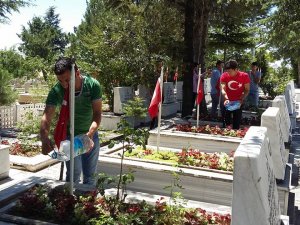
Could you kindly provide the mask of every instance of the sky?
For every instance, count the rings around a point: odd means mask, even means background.
[[[86,9],[86,0],[32,0],[34,5],[20,8],[19,12],[14,12],[10,15],[8,15],[10,20],[7,24],[0,24],[0,49],[9,49],[10,47],[17,46],[22,41],[18,38],[17,33],[21,33],[22,25],[28,27],[27,23],[32,20],[33,16],[39,16],[44,17],[47,10],[51,5],[56,7],[55,13],[59,14],[60,22],[60,26],[64,32],[73,32],[73,27],[80,24]]]

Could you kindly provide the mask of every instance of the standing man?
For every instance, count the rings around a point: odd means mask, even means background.
[[[220,78],[223,71],[224,63],[220,60],[219,59],[216,63],[216,68],[212,71],[211,80],[211,95],[212,101],[211,116],[212,118],[216,118],[217,116],[217,107],[218,107],[220,100]],[[224,104],[220,104],[221,110],[224,111],[223,107],[221,105],[223,105]],[[223,115],[223,113],[221,114]]]
[[[198,89],[197,91],[198,84],[198,80],[200,77],[201,81],[201,85],[204,87],[204,80],[205,76],[210,74],[210,71],[207,70],[207,71],[199,75],[199,65],[198,63],[194,63],[193,76],[193,95],[192,102],[193,100],[193,105],[195,105],[195,101],[197,96]],[[199,115],[201,114],[206,116],[207,114],[207,106],[205,98],[205,96],[204,96],[200,104],[200,110],[199,108],[200,113]],[[202,89],[204,90],[204,88]]]
[[[258,69],[258,64],[257,62],[253,62],[251,65],[251,70],[248,74],[250,79],[250,91],[247,100],[250,106],[258,107],[259,98],[258,85],[261,79],[261,73]]]
[[[226,72],[221,75],[221,84],[222,94],[224,98],[225,114],[225,125],[228,126],[232,124],[233,129],[239,129],[242,115],[242,111],[241,107],[245,99],[249,93],[250,85],[250,80],[248,74],[238,70],[238,63],[234,60],[230,60],[225,63],[225,68]],[[239,106],[232,110],[229,106],[233,103],[239,103]],[[233,117],[231,121],[231,116]]]
[[[94,175],[96,171],[100,146],[99,141],[98,130],[101,120],[102,99],[102,94],[99,82],[95,79],[89,76],[85,76],[81,75],[79,70],[75,64],[75,107],[74,130],[74,135],[85,134],[91,139],[93,140],[94,144],[93,148],[87,153],[78,156],[74,158],[74,182],[79,184],[80,180],[81,170],[83,173],[83,183],[86,184],[94,185],[95,182]],[[40,135],[42,143],[42,153],[46,155],[54,149],[50,142],[49,135],[50,125],[54,115],[56,106],[61,106],[63,102],[64,92],[68,89],[71,78],[71,73],[73,61],[69,58],[64,57],[57,61],[54,67],[54,72],[58,81],[58,82],[50,91],[47,98],[44,113],[42,117],[40,131]],[[67,169],[66,176],[66,180],[70,182],[70,161],[66,162]]]

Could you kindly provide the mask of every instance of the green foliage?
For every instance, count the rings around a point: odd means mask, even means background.
[[[131,152],[135,145],[140,145],[145,147],[146,145],[147,140],[149,136],[149,130],[144,128],[140,128],[136,129],[130,126],[130,125],[126,120],[124,116],[118,124],[118,131],[122,136],[123,134],[122,139],[117,142],[122,143],[122,149],[120,154],[121,160],[120,172],[119,173],[117,188],[117,193],[116,198],[119,202],[120,199],[126,199],[123,195],[127,180],[132,181],[133,181],[133,176],[127,177],[128,176],[123,177],[123,167],[124,155],[126,151]],[[128,114],[124,114],[127,116],[131,116],[133,115],[129,113],[135,113],[135,117],[141,118],[143,114],[142,110],[137,111],[133,111],[132,107],[136,106],[135,105],[133,100],[133,103],[128,105],[127,106],[127,110]],[[111,148],[114,146],[115,142],[113,140],[109,145],[108,147]],[[139,99],[136,100],[139,104],[141,103]],[[120,197],[120,190],[122,191]]]
[[[148,109],[144,107],[144,100],[138,97],[134,97],[134,99],[130,100],[128,100],[128,102],[124,104],[123,110],[126,115],[135,118],[140,118],[138,119],[144,118],[146,117],[148,112],[147,110]]]
[[[299,60],[300,50],[300,40],[299,42],[300,31],[299,27],[300,17],[299,10],[300,12],[300,5],[298,0],[284,0],[280,1],[276,1],[276,8],[274,8],[273,13],[269,19],[268,19],[266,24],[270,28],[269,36],[270,40],[269,41],[270,44],[276,47],[276,55],[283,56],[289,59],[294,58]]]
[[[84,20],[76,32],[77,38],[73,36],[71,38],[72,45],[68,54],[76,55],[78,63],[83,70],[95,76],[104,87],[104,92],[112,106],[113,92],[113,86],[136,86],[138,83],[145,84],[153,83],[153,77],[157,60],[164,60],[170,58],[174,59],[174,65],[169,64],[169,67],[175,69],[181,57],[179,53],[181,48],[182,38],[181,15],[172,7],[167,7],[163,1],[142,1],[141,4],[136,4],[130,1],[123,1],[117,2],[99,0],[101,1],[91,0],[88,5]]]
[[[261,83],[260,82],[260,86],[265,94],[269,93],[267,94],[273,98],[278,95],[280,95],[284,93],[286,86],[289,81],[293,79],[292,72],[290,68],[285,66],[283,66],[276,69],[274,69],[269,72],[268,76],[265,76]]]
[[[46,12],[44,17],[35,17],[30,21],[28,23],[28,28],[22,27],[22,32],[18,35],[22,42],[19,48],[20,51],[26,55],[27,65],[30,71],[34,71],[38,72],[42,71],[45,81],[52,70],[52,66],[58,57],[64,53],[66,45],[68,44],[68,38],[66,34],[62,32],[61,28],[59,26],[59,15],[55,13],[55,7],[50,7]]]
[[[13,12],[19,12],[19,8],[21,7],[28,6],[30,2],[30,0],[26,1],[27,0],[13,0],[15,1],[7,0],[0,0],[0,23],[5,23],[9,21],[9,17],[8,14],[10,14]]]
[[[17,97],[16,93],[13,91],[11,86],[9,86],[12,79],[12,75],[6,70],[2,68],[0,68],[0,106],[3,105],[9,105],[15,101]]]
[[[24,58],[14,49],[10,49],[8,50],[0,50],[0,68],[2,68],[6,70],[15,78],[20,78],[28,74],[24,67]]]
[[[19,138],[24,137],[22,138],[27,139],[28,137],[29,136],[33,134],[38,134],[40,129],[40,126],[41,116],[33,115],[35,114],[31,111],[27,111],[29,112],[26,112],[19,123],[17,124],[17,128],[21,130],[20,136]]]

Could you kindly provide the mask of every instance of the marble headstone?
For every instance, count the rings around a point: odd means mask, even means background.
[[[285,97],[288,110],[289,114],[293,114],[294,112],[294,106],[293,106],[294,104],[292,94],[290,87],[290,85],[287,85],[286,89],[285,90]]]
[[[30,83],[28,82],[27,81],[24,85],[25,93],[29,93]]]
[[[176,87],[176,100],[178,101],[182,101],[183,97],[183,83],[182,81],[178,81]]]
[[[211,90],[211,78],[207,78],[205,79],[204,80],[204,93],[206,94],[210,94]]]
[[[284,142],[289,142],[289,140],[290,128],[291,124],[287,108],[284,95],[283,97],[281,94],[280,96],[276,96],[272,103],[272,107],[278,107],[280,112],[280,127],[281,129]]]
[[[128,100],[133,99],[134,95],[134,92],[132,87],[114,87],[114,113],[117,114],[123,114],[123,104],[127,102]]]
[[[163,103],[166,104],[175,102],[174,91],[174,87],[173,82],[164,82],[163,85],[163,99],[164,99]]]
[[[262,114],[261,119],[261,126],[267,128],[267,136],[269,137],[271,150],[271,157],[273,161],[274,168],[274,172],[276,179],[284,180],[285,170],[286,164],[288,160],[288,152],[285,148],[282,133],[280,127],[280,112],[279,108],[275,107],[270,107]]]
[[[141,98],[141,99],[145,101],[144,102],[145,107],[149,107],[151,100],[152,97],[150,92],[149,88],[145,87],[147,86],[142,85],[138,85],[138,87],[137,96]]]
[[[287,84],[290,86],[292,98],[295,99],[296,92],[295,85],[294,81],[292,80]]]
[[[257,127],[251,126],[235,153],[234,160],[233,185],[232,214],[231,225],[280,225],[280,208],[276,182],[273,169],[273,164],[269,154],[270,150],[269,141],[267,135],[267,128],[263,127]]]

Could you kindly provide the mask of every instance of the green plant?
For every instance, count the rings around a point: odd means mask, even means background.
[[[278,95],[280,95],[284,93],[285,89],[286,86],[289,81],[293,79],[292,71],[286,67],[284,66],[283,66],[276,69],[272,69],[274,70],[267,75],[269,76],[264,76],[260,84],[260,86],[265,94],[267,94],[273,98],[274,98]]]
[[[215,225],[229,225],[231,220],[230,215],[210,214],[202,209],[189,209],[176,205],[168,205],[163,197],[157,200],[155,204],[151,205],[144,201],[133,203],[118,202],[113,196],[99,196],[97,191],[88,192],[83,194],[75,193],[75,195],[70,195],[66,186],[59,186],[52,189],[46,186],[37,185],[30,189],[21,196],[15,207],[11,210],[11,214],[24,217],[24,215],[28,218],[39,219],[61,224],[80,225],[117,225],[121,224],[143,225],[147,224],[156,225],[208,224]],[[117,204],[118,208],[114,211],[112,211]]]
[[[126,197],[125,191],[126,193],[126,185],[134,180],[133,172],[127,174],[123,174],[123,170],[124,154],[126,151],[131,152],[135,145],[141,145],[145,147],[147,140],[149,136],[149,130],[144,128],[133,129],[125,118],[122,118],[118,125],[118,132],[122,135],[121,139],[117,141],[113,141],[109,144],[109,148],[112,148],[115,144],[117,142],[122,144],[122,149],[120,155],[121,159],[119,175],[115,178],[111,178],[104,175],[100,176],[100,183],[98,183],[100,190],[103,194],[104,182],[110,184],[116,182],[117,186],[116,203],[112,209],[112,214],[115,215],[117,209],[120,202],[123,203]],[[125,107],[125,114],[127,117],[132,116],[139,118],[145,117],[145,111],[140,104],[142,104],[141,99],[137,98],[130,102]],[[140,109],[136,110],[134,109],[138,105]]]
[[[147,108],[145,108],[144,104],[144,100],[139,97],[135,97],[131,100],[128,100],[128,102],[124,104],[123,110],[124,112],[127,116],[131,116],[135,118],[145,118],[147,115]]]
[[[0,106],[3,105],[9,105],[15,101],[17,97],[16,93],[12,90],[11,86],[9,86],[12,78],[12,76],[7,70],[0,68]]]
[[[27,111],[22,117],[20,122],[17,123],[17,128],[21,131],[18,137],[18,138],[23,139],[27,139],[28,137],[29,136],[33,134],[38,134],[39,132],[40,126],[41,116],[39,116],[35,115],[33,111]]]

